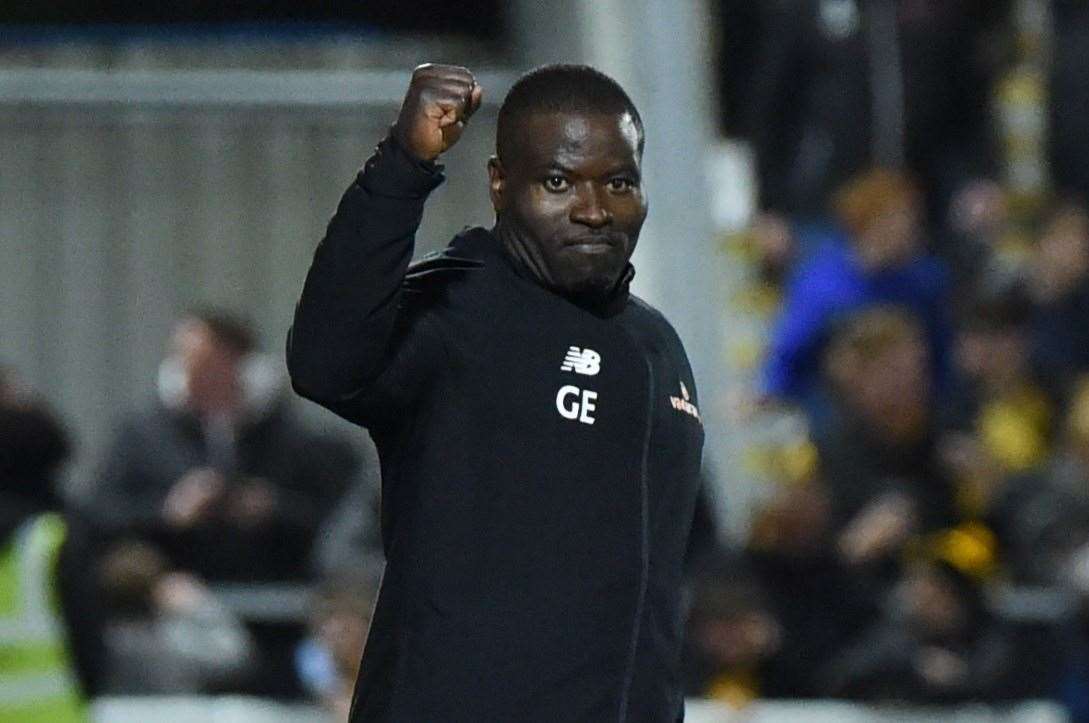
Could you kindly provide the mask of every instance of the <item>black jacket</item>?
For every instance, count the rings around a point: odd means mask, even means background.
[[[387,139],[344,196],[311,266],[288,341],[289,371],[299,393],[368,428],[380,453],[383,482],[383,540],[388,561],[357,686],[351,720],[420,722],[483,721],[623,721],[655,723],[679,720],[683,711],[679,666],[682,629],[681,570],[697,492],[703,436],[691,373],[682,345],[663,316],[623,290],[604,308],[589,312],[521,275],[487,229],[471,229],[456,237],[447,251],[408,267],[426,195],[443,180],[438,166],[416,162]]]
[[[181,532],[173,528],[163,519],[163,504],[173,485],[191,469],[216,465],[197,418],[183,410],[158,403],[126,419],[115,434],[98,475],[84,495],[85,512],[106,540],[135,537],[153,542],[165,551],[174,565],[216,582],[253,582],[308,578],[312,574],[307,562],[319,527],[360,469],[358,456],[345,440],[307,428],[289,411],[285,400],[240,427],[235,450],[235,469],[227,471],[230,479],[260,477],[273,487],[278,503],[267,522],[251,528],[216,519]]]

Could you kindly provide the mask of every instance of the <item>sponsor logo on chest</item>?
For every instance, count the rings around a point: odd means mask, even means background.
[[[558,391],[555,398],[555,405],[559,414],[565,419],[593,426],[596,420],[594,415],[598,407],[598,392],[575,384],[564,384]],[[565,354],[560,367],[561,372],[589,377],[597,376],[601,372],[603,360],[601,354],[590,348],[570,346]],[[672,408],[678,412],[688,415],[702,423],[698,407],[692,402],[690,393],[682,379],[679,383],[680,396],[669,395],[669,401]],[[591,382],[588,378],[583,384]]]
[[[593,414],[597,407],[597,399],[598,395],[596,391],[569,384],[561,387],[557,393],[555,402],[557,410],[562,417],[569,420],[576,420],[581,423],[592,425],[595,421]],[[602,356],[593,349],[570,346],[565,355],[560,367],[561,371],[591,377],[596,376],[601,370]]]

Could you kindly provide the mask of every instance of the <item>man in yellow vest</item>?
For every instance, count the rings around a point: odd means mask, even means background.
[[[63,517],[55,512],[60,507],[53,493],[52,474],[70,451],[65,433],[49,412],[34,398],[16,389],[9,376],[0,368],[0,723],[80,723],[89,720],[82,686],[77,677],[74,651],[66,622],[72,610],[62,603],[62,579],[59,568],[68,528]]]

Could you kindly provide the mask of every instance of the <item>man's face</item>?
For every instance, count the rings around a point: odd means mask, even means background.
[[[891,442],[910,442],[923,431],[930,412],[931,394],[927,345],[921,337],[910,336],[900,340],[870,359],[860,361],[852,377],[841,384],[847,405],[869,429]]]
[[[614,288],[634,249],[648,208],[641,182],[640,134],[630,114],[551,113],[523,118],[517,130],[517,152],[510,157],[489,162],[491,197],[500,223],[519,238],[547,285],[565,294],[602,294]]]
[[[921,251],[921,210],[915,200],[907,199],[902,203],[898,203],[878,214],[858,240],[856,247],[863,263],[868,269],[877,270],[897,267],[911,261]]]
[[[184,320],[176,328],[171,341],[172,353],[180,362],[186,377],[187,403],[195,412],[203,414],[232,411],[240,400],[238,385],[238,355],[219,342],[212,331],[202,322],[195,320]]]

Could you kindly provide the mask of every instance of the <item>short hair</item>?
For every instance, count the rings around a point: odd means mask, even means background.
[[[183,318],[195,321],[205,326],[209,330],[216,341],[240,356],[244,356],[256,351],[257,343],[255,335],[249,323],[245,320],[225,310],[213,307],[198,307],[188,311]]]
[[[856,237],[866,232],[880,215],[900,205],[920,203],[922,198],[918,186],[911,176],[900,171],[884,168],[871,168],[853,176],[836,191],[832,203],[836,215],[846,230]]]
[[[835,322],[825,356],[825,366],[830,378],[835,382],[848,381],[865,364],[873,361],[890,350],[906,342],[927,343],[924,329],[917,317],[905,308],[889,305],[878,305],[863,309]]]
[[[536,68],[522,75],[509,90],[498,112],[496,143],[496,154],[502,161],[513,153],[518,123],[528,115],[550,113],[630,114],[638,131],[638,151],[642,152],[644,144],[643,122],[639,113],[631,99],[619,84],[609,76],[590,66],[578,64],[551,64]]]

